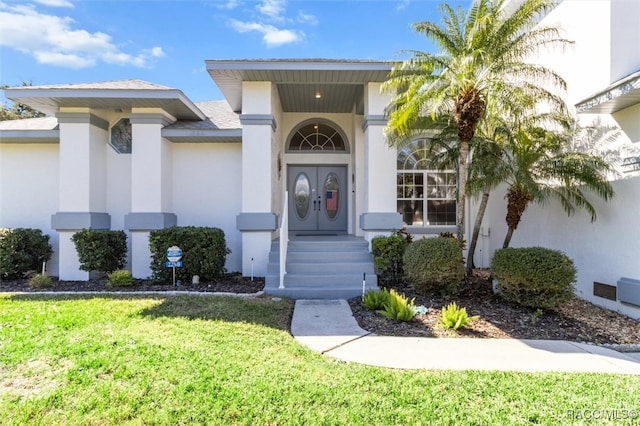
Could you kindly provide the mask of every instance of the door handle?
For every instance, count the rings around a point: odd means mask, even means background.
[[[316,211],[316,205],[317,201],[315,200],[313,200],[313,211]]]
[[[320,195],[318,197],[318,211],[322,210],[321,209],[321,201],[322,199]]]

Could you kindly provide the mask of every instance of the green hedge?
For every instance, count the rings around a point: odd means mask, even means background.
[[[425,294],[455,294],[460,291],[465,274],[462,250],[454,239],[443,237],[437,237],[415,241],[408,245],[403,258],[405,274],[410,284],[417,290]]]
[[[225,265],[226,257],[230,252],[226,245],[225,234],[221,229],[210,227],[181,227],[177,226],[150,232],[149,242],[152,258],[151,264],[152,278],[157,281],[172,283],[172,268],[165,267],[167,248],[177,245],[182,251],[183,268],[176,268],[176,278],[185,282],[191,282],[192,275],[198,275],[202,281],[211,280],[226,273]]]
[[[107,274],[116,270],[123,269],[126,263],[127,249],[127,237],[125,232],[121,230],[104,230],[84,229],[73,234],[71,239],[75,246],[80,264],[80,269],[87,272],[96,271]]]
[[[554,307],[572,298],[574,294],[573,284],[576,280],[577,272],[572,260],[560,251],[539,247],[531,247],[527,248],[511,248],[501,249],[495,252],[491,265],[492,275],[497,281],[498,292],[503,298],[523,306],[545,309]]]
[[[49,235],[43,235],[41,229],[21,228],[10,229],[4,228],[0,230],[0,277],[11,280],[21,278],[33,272],[41,272],[43,262],[49,261],[53,253],[53,249],[49,242]]]
[[[371,240],[372,248],[372,252],[374,259],[375,271],[378,277],[379,283],[386,287],[392,287],[400,285],[403,281],[404,276],[403,259],[404,253],[411,240],[411,236],[405,232],[401,231],[397,231],[389,236],[376,236]]]

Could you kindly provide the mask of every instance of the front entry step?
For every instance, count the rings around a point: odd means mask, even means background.
[[[368,242],[358,237],[344,235],[342,236],[292,236],[288,244],[287,265],[283,289],[279,288],[279,241],[274,241],[272,245],[265,284],[265,293],[269,294],[297,299],[340,299],[360,296],[363,291],[363,280],[365,289],[377,289],[377,278],[375,274],[372,256],[368,248]]]

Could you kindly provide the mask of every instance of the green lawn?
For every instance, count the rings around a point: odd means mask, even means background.
[[[336,425],[406,425],[607,424],[601,417],[612,416],[611,424],[638,424],[640,417],[640,377],[598,374],[534,374],[491,372],[399,371],[338,362],[311,351],[297,343],[288,332],[292,303],[286,300],[191,297],[148,298],[136,297],[3,296],[0,302],[0,424],[15,425],[159,424]]]

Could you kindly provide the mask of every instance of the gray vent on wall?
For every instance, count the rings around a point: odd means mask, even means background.
[[[640,280],[623,277],[621,277],[617,284],[617,292],[618,300],[621,302],[635,305],[640,307]]]

